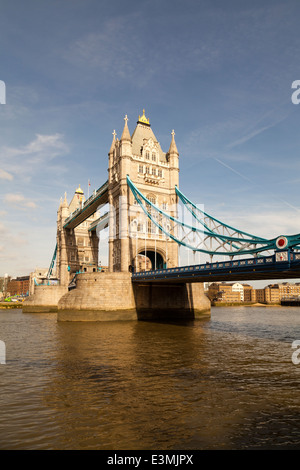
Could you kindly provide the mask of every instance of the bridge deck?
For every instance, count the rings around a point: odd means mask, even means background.
[[[108,227],[109,221],[109,213],[107,212],[104,214],[96,220],[90,225],[88,230],[89,232],[97,230],[100,231]]]
[[[276,253],[271,256],[213,263],[209,263],[197,265],[147,271],[140,272],[132,274],[132,282],[146,282],[167,283],[171,281],[172,283],[199,282],[212,282],[233,281],[271,279],[277,279],[300,278],[300,253],[294,253],[290,251],[285,251],[286,255],[281,259],[283,253]]]
[[[81,208],[78,209],[69,216],[65,221],[64,228],[71,229],[75,228],[97,211],[98,207],[102,204],[106,204],[108,201],[108,181],[106,181],[97,191],[85,201]]]

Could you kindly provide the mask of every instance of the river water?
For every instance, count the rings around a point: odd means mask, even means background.
[[[292,342],[300,339],[300,307],[214,307],[210,319],[177,324],[153,322],[56,323],[56,314],[23,314],[21,310],[0,310],[0,339],[6,343],[6,364],[0,364],[1,403],[0,412],[0,449],[76,449],[141,450],[251,449],[300,449],[300,403],[299,399],[300,367],[292,361]]]

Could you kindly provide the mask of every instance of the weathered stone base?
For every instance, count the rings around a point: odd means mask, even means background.
[[[27,299],[23,302],[22,307],[23,313],[40,313],[57,312],[58,302],[63,295],[68,291],[67,287],[52,285],[54,286],[36,286],[34,294]]]
[[[77,276],[76,288],[70,291],[63,296],[58,303],[58,313],[57,317],[58,321],[105,321],[128,320],[137,319],[134,298],[130,273],[115,273],[102,272],[98,273],[82,273]]]
[[[84,273],[77,276],[77,287],[62,296],[58,303],[58,310],[57,317],[58,321],[109,321],[132,320],[183,320],[194,319],[210,315],[210,300],[204,295],[203,284],[177,284],[171,285],[163,284],[156,284],[132,285],[130,273]]]
[[[210,310],[197,311],[193,311],[188,309],[178,309],[174,308],[169,310],[163,309],[142,309],[137,312],[137,316],[138,320],[147,321],[152,321],[156,320],[157,321],[161,320],[172,321],[179,321],[194,320],[198,319],[207,318],[210,314]]]
[[[143,284],[136,284],[133,286],[138,319],[143,320],[165,319],[182,320],[195,319],[204,315],[210,315],[210,302],[204,293],[203,283],[164,284],[145,283]]]
[[[118,310],[114,311],[96,310],[88,310],[84,309],[78,310],[73,309],[71,310],[58,310],[58,321],[126,321],[137,320],[137,313],[135,309],[129,310]]]

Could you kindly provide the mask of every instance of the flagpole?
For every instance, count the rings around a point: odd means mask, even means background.
[[[88,199],[89,197],[89,192],[90,184],[90,180],[88,180]]]

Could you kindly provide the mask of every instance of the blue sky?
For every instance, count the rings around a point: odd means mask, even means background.
[[[0,274],[26,275],[37,266],[48,268],[55,245],[57,210],[60,198],[66,190],[69,201],[79,183],[86,192],[89,178],[92,189],[97,188],[107,179],[108,154],[114,128],[120,138],[126,113],[130,132],[134,130],[137,119],[143,108],[164,151],[169,149],[172,128],[180,155],[180,189],[196,203],[203,204],[207,212],[229,224],[266,238],[300,232],[299,184],[300,180],[300,106],[291,103],[292,82],[300,79],[299,22],[300,4],[298,0],[173,0],[129,1],[109,0],[2,0],[0,20],[0,79],[6,83],[6,104],[0,107]]]

